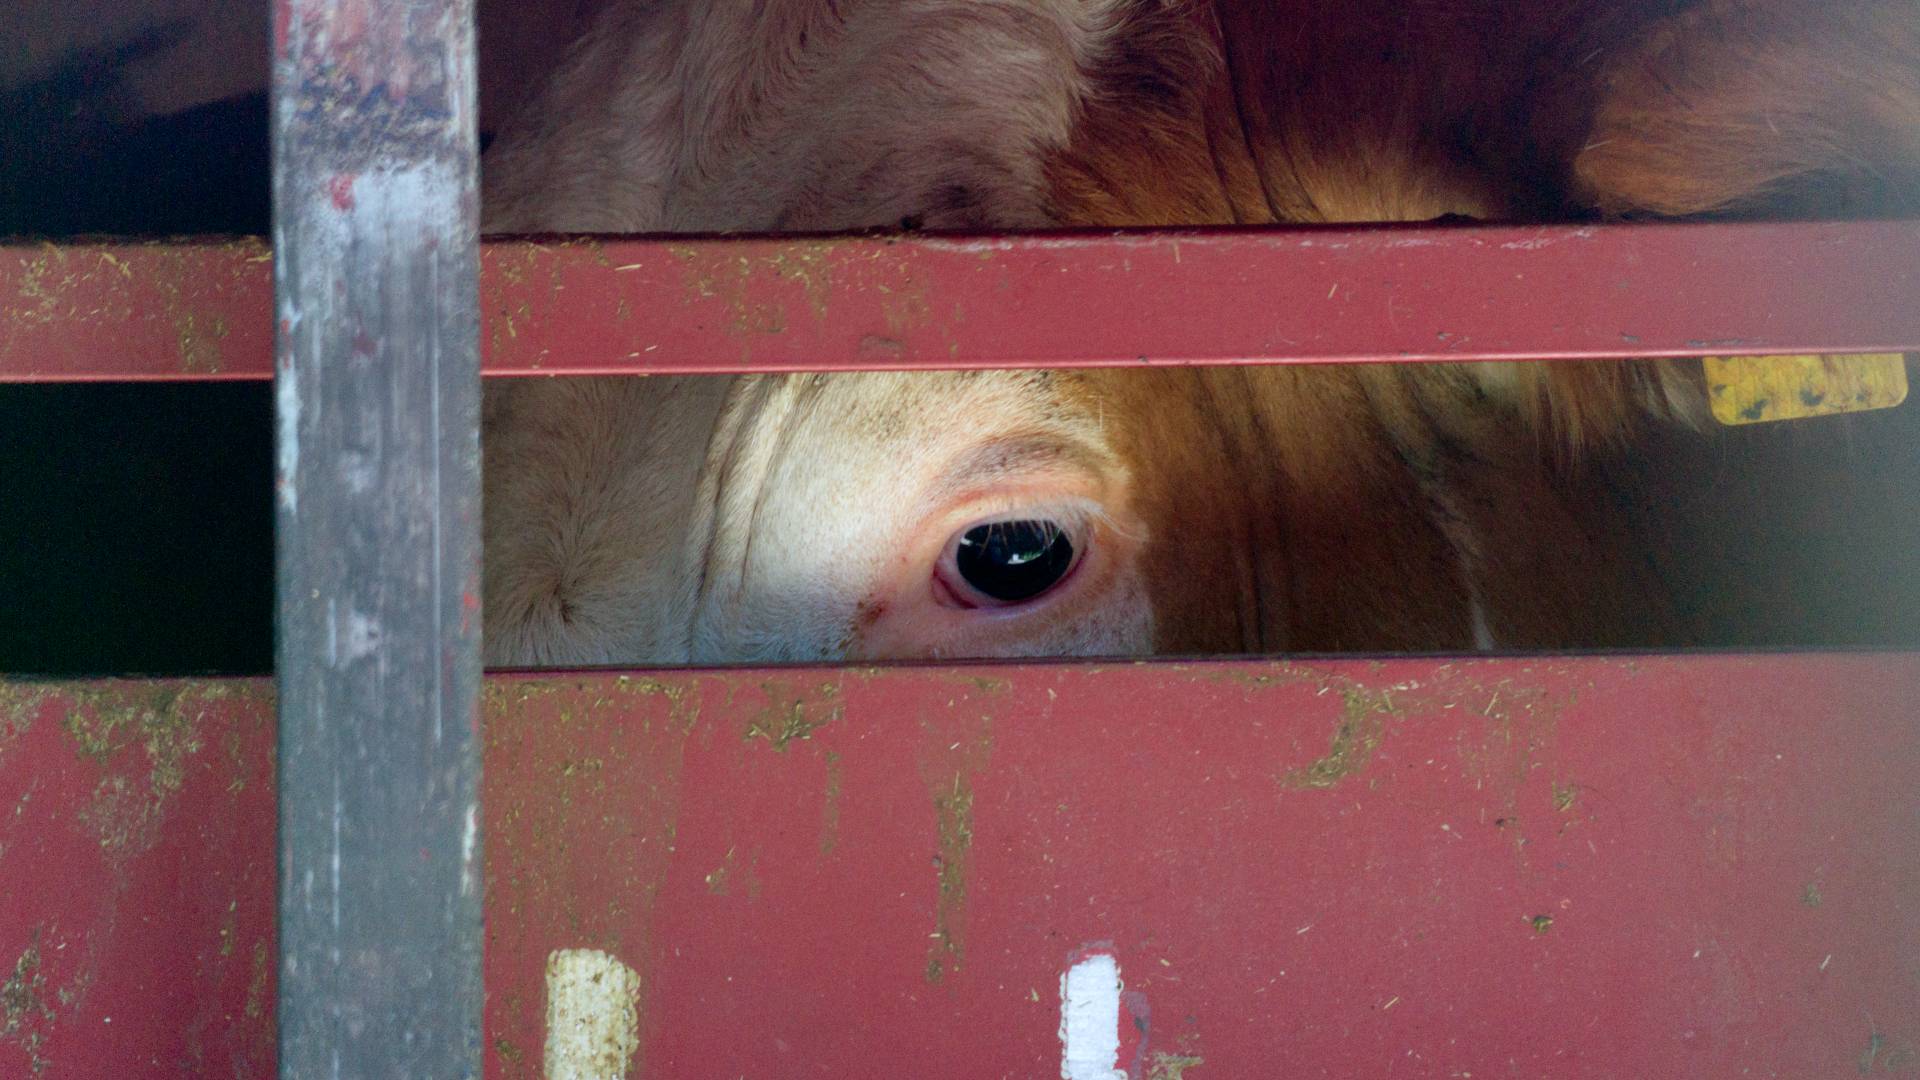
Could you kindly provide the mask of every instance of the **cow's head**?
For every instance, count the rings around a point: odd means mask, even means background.
[[[1638,415],[1691,411],[1695,379],[1664,365],[1510,366],[1403,371],[1281,368],[1119,372],[858,374],[549,381],[495,389],[488,406],[488,653],[495,662],[545,663],[1456,647],[1649,641],[1659,593],[1581,509],[1597,496],[1544,464],[1536,436],[1592,446],[1620,436]],[[756,17],[727,4],[622,5],[488,161],[488,217],[496,228],[551,231],[959,226],[1211,224],[1587,213],[1693,215],[1851,203],[1911,209],[1920,188],[1920,32],[1910,0],[1848,0],[1844,17],[1817,19],[1797,0],[1705,5],[1660,22],[1667,5],[1595,5],[1584,15],[1514,8],[1511,27],[1414,16],[1370,19],[1328,4],[1167,4],[1152,0],[932,0],[911,6],[795,2]],[[1835,57],[1852,57],[1849,78],[1828,78]],[[1714,18],[1739,9],[1740,34]]]

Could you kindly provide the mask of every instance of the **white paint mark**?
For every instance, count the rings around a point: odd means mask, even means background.
[[[329,663],[336,667],[356,661],[375,654],[382,644],[383,636],[381,625],[376,619],[357,611],[349,610],[343,619],[339,619],[334,601],[329,598]]]
[[[466,809],[465,824],[462,841],[461,885],[462,896],[470,896],[474,894],[476,883],[475,877],[476,863],[475,857],[479,838],[477,812],[477,802],[470,803]]]
[[[595,949],[563,949],[550,952],[546,965],[547,1005],[544,1075],[547,1080],[622,1080],[628,1075],[638,1044],[639,975],[612,955]]]
[[[1825,971],[1831,962],[1832,955],[1828,953],[1819,966],[1819,971]]]
[[[369,455],[358,451],[348,450],[340,454],[339,467],[342,482],[350,494],[360,496],[372,491],[378,478],[375,464]]]
[[[337,932],[340,926],[341,912],[341,866],[342,862],[341,841],[342,822],[344,815],[341,778],[336,766],[333,778],[332,844],[330,862],[331,904],[331,917],[333,929]]]
[[[1124,1080],[1125,1074],[1118,1068],[1121,983],[1117,960],[1112,954],[1092,954],[1072,965],[1061,977],[1061,1020],[1059,1032],[1063,1047],[1062,1080]]]
[[[299,462],[299,428],[301,404],[296,365],[292,361],[291,346],[282,345],[283,360],[278,366],[275,379],[278,430],[277,451],[278,474],[276,488],[281,507],[290,514],[297,511],[297,473]],[[283,320],[290,328],[294,320],[286,315],[290,309],[283,309]]]

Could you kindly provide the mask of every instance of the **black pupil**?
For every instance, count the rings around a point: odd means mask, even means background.
[[[956,556],[957,569],[968,584],[986,596],[1005,602],[1016,602],[1037,596],[1056,584],[1072,565],[1073,547],[1065,531],[1051,521],[1022,520],[991,523],[971,528],[960,539]]]

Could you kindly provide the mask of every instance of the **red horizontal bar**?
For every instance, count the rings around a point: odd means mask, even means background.
[[[1507,359],[1920,350],[1920,221],[1845,223],[1242,229],[967,237],[499,240],[486,246],[482,290],[483,342],[489,374],[1106,366],[1124,364]],[[161,244],[118,242],[0,249],[0,381],[259,378],[271,375],[270,256],[256,240]]]
[[[1920,1052],[1912,976],[1920,969],[1918,653],[819,668],[493,676],[484,697],[488,1078],[541,1076],[548,957],[556,949],[602,949],[639,974],[637,1076],[1059,1076],[1060,971],[1077,951],[1105,942],[1146,1026],[1142,1075],[1198,1057],[1197,1076],[1815,1077],[1902,1072]],[[0,1076],[272,1075],[274,1062],[274,778],[271,686],[263,681],[125,681],[0,686],[0,882],[0,976],[10,996]]]

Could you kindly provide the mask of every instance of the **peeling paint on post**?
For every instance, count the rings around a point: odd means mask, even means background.
[[[278,600],[281,1076],[478,1076],[480,1072],[481,942],[478,807],[479,622],[470,607],[478,593],[479,506],[476,151],[471,0],[283,0],[276,17],[274,91],[276,397],[278,408]]]

